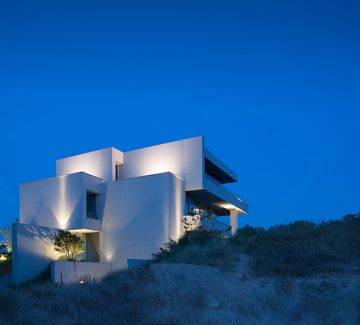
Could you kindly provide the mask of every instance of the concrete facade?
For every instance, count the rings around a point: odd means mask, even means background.
[[[126,268],[128,259],[152,259],[152,253],[156,252],[170,239],[177,240],[182,235],[181,218],[183,214],[184,196],[184,181],[168,172],[160,174],[145,176],[108,184],[107,189],[106,201],[103,217],[100,241],[101,253],[101,261],[113,263],[116,268]],[[112,238],[117,238],[116,242]]]
[[[149,260],[169,239],[178,240],[184,233],[183,221],[196,206],[216,216],[231,215],[232,234],[236,232],[238,215],[247,213],[247,203],[225,188],[224,184],[237,181],[237,175],[221,161],[205,148],[203,136],[183,140],[126,152],[122,152],[114,148],[109,148],[58,160],[56,164],[56,177],[20,185],[20,222],[13,226],[14,246],[14,283],[20,283],[36,276],[52,262],[61,258],[53,249],[51,239],[59,229],[72,231],[80,233],[85,243],[84,248],[85,252],[81,257],[85,262],[75,263],[87,274],[93,264],[94,276],[102,275],[109,271],[126,268],[130,261]],[[63,280],[77,281],[79,277],[65,274],[69,264],[53,264],[53,279],[57,279],[60,267]]]

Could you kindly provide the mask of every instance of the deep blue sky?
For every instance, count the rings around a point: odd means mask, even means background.
[[[230,187],[249,202],[250,214],[241,218],[240,224],[269,225],[304,218],[316,221],[328,218],[337,218],[360,209],[360,1],[194,1],[176,1],[68,1],[2,1],[0,11],[0,124],[1,153],[0,168],[0,227],[9,224],[18,216],[18,183],[54,176],[56,159],[113,145],[123,151],[197,135],[205,135],[207,147],[238,172],[239,183]]]

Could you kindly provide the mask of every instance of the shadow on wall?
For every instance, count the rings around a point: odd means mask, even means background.
[[[77,200],[73,207],[69,207],[68,200],[66,203],[58,204],[57,203],[58,207],[53,207],[48,203],[46,199],[40,198],[38,202],[35,207],[31,210],[29,222],[34,225],[47,223],[46,219],[47,220],[52,221],[50,220],[56,221],[58,227],[63,229],[68,226],[71,221],[76,220],[78,224],[81,219],[79,216],[78,207],[81,202]],[[74,223],[73,227],[78,226]]]
[[[36,225],[28,225],[22,224],[22,227],[18,227],[18,235],[20,235],[25,238],[30,239],[38,239],[48,243],[52,245],[53,241],[57,235],[58,234],[58,230],[53,228],[34,226]]]
[[[32,211],[29,213],[31,217],[28,221],[34,224],[42,224],[42,219],[44,215],[48,216],[49,220],[56,220],[56,217],[54,212],[47,202],[44,198],[40,198],[38,202],[36,204],[33,209],[29,210]]]
[[[59,253],[54,250],[53,241],[59,232],[56,228],[52,228],[27,224],[18,223],[13,225],[13,239],[14,243],[13,252],[13,270],[12,281],[15,285],[32,279],[37,276],[47,268],[52,260],[56,260],[60,257]]]

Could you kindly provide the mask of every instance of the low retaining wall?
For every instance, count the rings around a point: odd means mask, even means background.
[[[12,282],[15,284],[19,284],[33,279],[41,274],[41,272],[45,271],[52,261],[58,259],[61,255],[54,250],[53,240],[58,233],[58,229],[33,225],[18,223],[13,223],[12,228],[13,249],[12,256]]]
[[[53,261],[51,264],[51,278],[53,282],[58,283],[72,283],[76,282],[79,283],[100,279],[112,271],[112,264],[108,263],[88,262],[61,261]]]

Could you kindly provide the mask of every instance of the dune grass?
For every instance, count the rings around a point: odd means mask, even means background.
[[[102,281],[84,284],[59,285],[43,282],[24,287],[10,288],[0,292],[0,324],[55,324],[210,324],[358,324],[360,320],[360,277],[292,278],[271,277],[267,278],[242,278],[233,273],[221,271],[214,267],[179,264],[158,264],[111,274]]]
[[[251,269],[255,275],[264,276],[309,276],[326,273],[355,272],[360,272],[360,214],[352,214],[338,220],[325,221],[318,224],[306,221],[298,221],[284,225],[273,226],[267,230],[248,226],[239,229],[234,237],[220,237],[215,234],[202,231],[195,231],[184,236],[178,243],[170,242],[153,257],[156,263],[178,263],[205,264],[231,270],[237,261],[236,254],[243,253],[252,258]]]
[[[171,241],[164,246],[158,253],[153,255],[154,258],[153,263],[185,263],[199,265],[205,265],[214,266],[226,270],[231,270],[234,265],[232,258],[236,253],[233,246],[227,237],[219,236],[219,233],[200,230],[198,231],[190,231],[177,242]]]
[[[230,238],[220,237],[214,233],[194,232],[188,234],[177,243],[171,242],[154,256],[154,262],[149,265],[110,274],[101,281],[83,284],[57,285],[45,280],[45,276],[25,285],[6,289],[0,291],[0,324],[154,324],[360,324],[360,276],[356,271],[360,264],[360,228],[359,215],[349,215],[340,220],[323,222],[319,224],[301,221],[265,229],[247,226],[240,229],[235,237]],[[241,274],[236,267],[237,257],[246,254],[251,258],[251,273]]]

